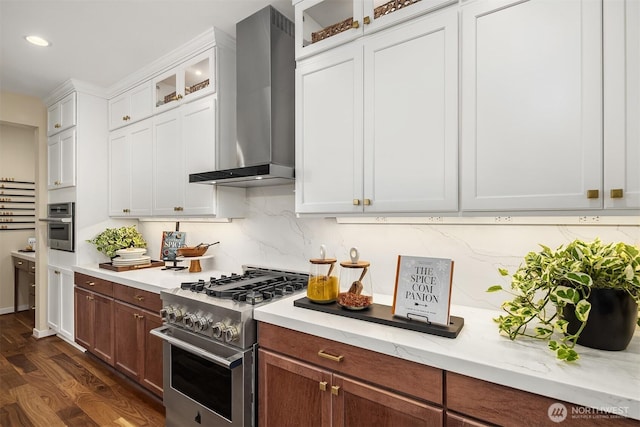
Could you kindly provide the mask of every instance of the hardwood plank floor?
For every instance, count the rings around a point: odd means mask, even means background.
[[[89,354],[81,352],[56,336],[36,340],[32,335],[33,322],[25,311],[17,314],[0,315],[0,427],[13,427],[30,426],[39,427],[74,426],[83,427],[164,426],[165,420],[163,402]]]

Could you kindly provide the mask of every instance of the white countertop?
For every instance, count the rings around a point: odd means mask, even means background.
[[[187,262],[186,269],[180,270],[168,269],[163,271],[162,267],[155,267],[126,271],[118,272],[101,268],[96,265],[74,266],[73,271],[85,274],[98,278],[111,281],[125,285],[159,294],[164,289],[171,289],[179,287],[182,282],[193,282],[200,279],[207,280],[212,276],[218,277],[222,274],[227,274],[229,273],[212,270],[206,270],[196,273],[191,273],[187,270],[189,266]]]
[[[569,363],[557,360],[554,353],[547,349],[547,342],[532,339],[512,340],[499,335],[497,326],[492,320],[500,312],[462,306],[451,306],[451,315],[464,318],[464,326],[456,339],[446,338],[334,315],[294,306],[293,301],[302,295],[295,295],[260,307],[255,309],[254,315],[257,320],[427,365],[434,367],[576,404],[602,409],[608,412],[621,411],[621,415],[640,420],[640,333],[638,329],[626,351],[609,352],[576,346],[580,359],[576,362]],[[376,297],[376,303],[391,305],[391,296]]]
[[[11,253],[12,256],[28,261],[36,262],[35,261],[35,252],[21,252],[17,250],[12,250]]]

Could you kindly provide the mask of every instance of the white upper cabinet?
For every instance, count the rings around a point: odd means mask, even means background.
[[[152,212],[153,144],[153,136],[152,119],[150,118],[110,133],[109,143],[109,215],[114,217],[119,216],[128,217],[151,216]]]
[[[481,211],[602,209],[602,131],[602,3],[590,0],[561,1],[549,0],[510,1],[480,0],[462,7],[462,117],[461,172],[462,210]]]
[[[640,152],[640,3],[636,0],[606,0],[604,4],[604,130],[604,202],[605,208],[622,209],[640,209],[640,170],[639,166]]]
[[[413,213],[427,211],[457,211],[458,105],[458,41],[457,10],[451,9],[426,16],[345,45],[299,63],[296,75],[297,116],[296,157],[296,211],[302,213]]]
[[[76,93],[73,92],[49,107],[47,111],[47,135],[50,136],[76,125]]]
[[[302,58],[336,46],[352,40],[365,34],[393,25],[421,14],[429,12],[448,4],[457,2],[454,0],[307,0],[295,4],[296,58]]]
[[[151,116],[153,112],[153,99],[152,82],[148,81],[133,88],[109,101],[109,129],[112,130],[142,120]]]
[[[223,188],[205,184],[189,183],[189,174],[215,169],[216,160],[216,135],[217,113],[215,96],[210,96],[186,104],[153,117],[153,216],[210,216],[239,217],[244,215],[245,188]]]
[[[72,128],[48,138],[48,179],[47,186],[49,190],[75,186],[76,184],[76,129]]]
[[[198,97],[207,95],[216,91],[215,64],[215,50],[212,48],[186,61],[180,65],[160,75],[153,80],[154,106],[154,112],[160,112],[178,106],[183,102],[187,102]]]

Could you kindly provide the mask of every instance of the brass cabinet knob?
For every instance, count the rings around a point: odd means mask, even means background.
[[[61,126],[61,124],[57,123],[54,125],[54,128],[60,128]]]
[[[360,205],[361,202],[360,199],[353,199],[353,205],[357,206]]]
[[[95,282],[89,281],[85,283],[87,284],[85,285],[91,286],[95,286]]]
[[[138,301],[142,301],[144,300],[144,296],[138,296],[140,295],[133,297]]]
[[[18,261],[17,263],[18,265],[22,265],[24,263],[22,261]]]
[[[322,381],[319,383],[319,387],[320,391],[326,391],[327,383],[326,381]]]
[[[352,28],[355,29],[359,28],[360,24],[359,26],[359,21],[355,20],[354,20],[352,24]]]
[[[371,199],[365,198],[364,201],[364,205],[366,206],[370,206],[372,203]]]
[[[338,396],[339,391],[340,387],[341,386],[335,386],[335,385],[331,387],[331,391],[332,395]]]
[[[598,199],[599,197],[599,190],[595,189],[591,189],[593,190],[587,190],[587,198],[590,199]]]
[[[363,23],[366,25],[368,25],[372,22],[371,21],[369,16],[365,16],[363,19]]]
[[[610,192],[610,198],[615,199],[623,198],[623,189],[611,189]]]

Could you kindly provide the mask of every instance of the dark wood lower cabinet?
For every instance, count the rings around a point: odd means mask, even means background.
[[[137,381],[145,387],[157,394],[162,396],[162,340],[149,334],[149,330],[162,325],[162,320],[158,314],[115,300],[115,328],[116,332],[115,345],[115,368]]]
[[[258,332],[260,348],[258,358],[259,367],[258,418],[260,427],[300,426],[339,427],[374,426],[378,427],[413,426],[430,427],[443,425],[442,388],[443,371],[437,369],[363,349],[260,322]]]
[[[613,414],[608,414],[578,405],[504,386],[451,372],[446,372],[446,386],[447,412],[448,416],[456,416],[451,426],[484,426],[483,421],[490,425],[519,426],[529,426],[533,427],[544,426],[640,426],[640,422],[634,419],[626,418]],[[460,419],[465,420],[461,425]],[[473,425],[472,420],[478,423]]]
[[[114,335],[114,299],[109,297],[77,287],[74,289],[75,301],[75,341],[95,355],[113,367]]]
[[[259,425],[263,427],[284,426],[324,426],[345,427],[368,426],[384,427],[403,426],[409,427],[416,426],[426,427],[442,425],[443,409],[397,394],[374,385],[368,384],[262,349],[259,352],[259,397]]]
[[[75,341],[90,352],[160,397],[163,395],[162,340],[150,334],[149,330],[162,326],[162,320],[159,314],[161,304],[160,295],[77,273],[75,277]]]

